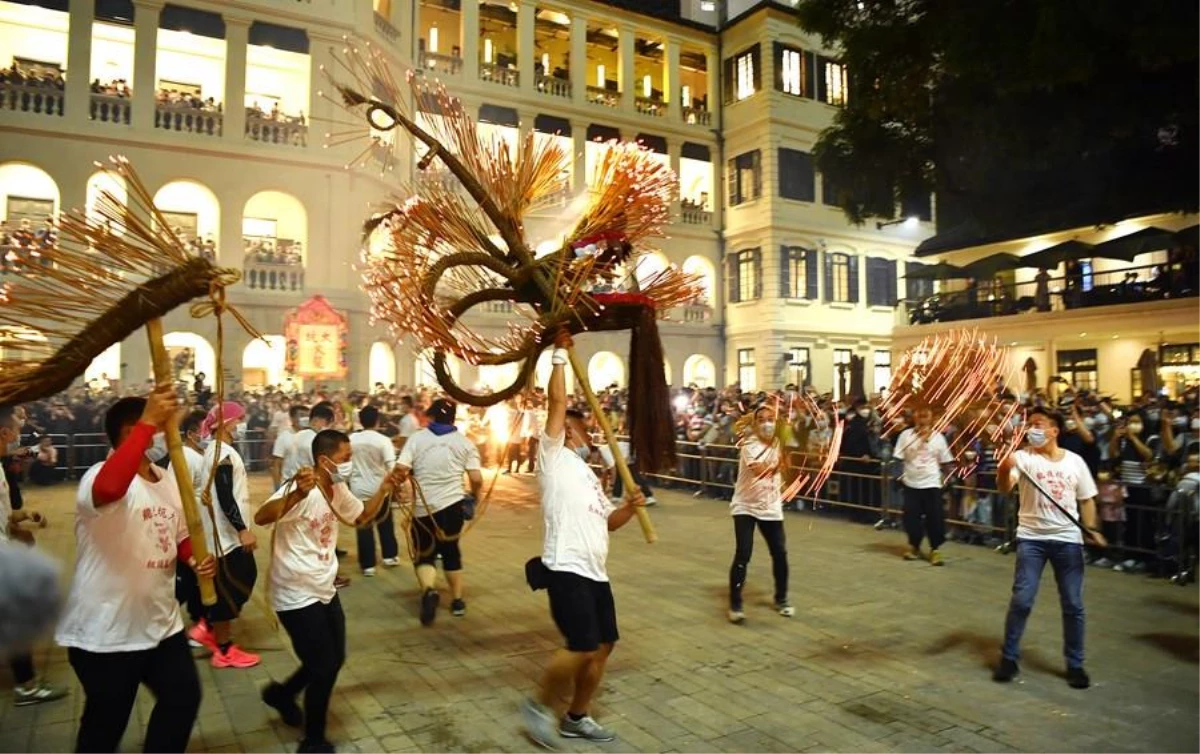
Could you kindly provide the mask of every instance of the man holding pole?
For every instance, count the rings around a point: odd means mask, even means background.
[[[567,645],[555,653],[544,674],[538,699],[526,699],[522,708],[529,736],[540,745],[553,748],[558,736],[604,742],[616,737],[588,715],[592,697],[602,679],[607,661],[619,636],[612,590],[605,570],[609,533],[623,527],[645,502],[639,489],[629,486],[622,507],[613,507],[583,456],[589,451],[588,432],[581,413],[568,410],[564,370],[570,359],[571,336],[564,332],[557,338],[549,384],[547,419],[538,447],[537,469],[545,529],[544,549],[540,560],[531,561],[531,586],[547,589],[552,616]],[[571,702],[556,728],[554,704],[569,693]]]
[[[1051,563],[1060,596],[1068,684],[1074,688],[1088,688],[1090,680],[1083,667],[1085,622],[1082,590],[1085,565],[1083,547],[1085,530],[1090,541],[1101,547],[1107,545],[1098,528],[1095,500],[1097,488],[1082,457],[1058,447],[1058,438],[1063,429],[1062,416],[1036,407],[1029,413],[1028,449],[1013,452],[999,466],[997,480],[1000,492],[1006,494],[1016,485],[1019,491],[1016,566],[1011,600],[1007,613],[1001,662],[992,675],[997,682],[1009,682],[1018,674],[1019,644],[1036,595],[1043,570],[1047,562]]]

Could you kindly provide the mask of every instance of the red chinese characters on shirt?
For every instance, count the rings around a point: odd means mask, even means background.
[[[1075,501],[1073,492],[1076,487],[1077,480],[1073,475],[1054,470],[1048,471],[1038,471],[1034,476],[1043,489],[1051,495],[1053,499],[1065,508],[1074,505]],[[1053,508],[1052,504],[1043,500],[1041,495],[1037,495],[1038,507]]]
[[[146,559],[145,568],[151,570],[174,569],[176,558],[176,544],[174,534],[177,529],[178,513],[165,506],[157,505],[143,508],[141,514],[142,523],[146,528],[146,536],[154,541],[160,557]]]
[[[304,520],[313,537],[317,540],[320,551],[317,558],[322,562],[329,562],[333,554],[334,527],[337,519],[332,512],[326,511],[314,517],[306,517]]]

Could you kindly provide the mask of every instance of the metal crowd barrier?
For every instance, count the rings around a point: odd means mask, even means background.
[[[94,465],[103,461],[107,456],[110,449],[107,437],[102,433],[79,433],[70,435],[48,434],[58,453],[57,463],[54,469],[54,481],[78,480]],[[265,471],[269,469],[271,445],[264,431],[249,431],[237,444],[237,449],[250,472]],[[23,441],[23,446],[32,447],[37,443],[33,440]],[[33,464],[31,460],[26,463],[26,471]],[[29,458],[36,456],[36,448]]]

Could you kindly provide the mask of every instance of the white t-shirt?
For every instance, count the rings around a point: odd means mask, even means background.
[[[904,461],[903,484],[910,489],[921,489],[940,488],[942,484],[941,464],[953,463],[953,459],[944,436],[939,433],[932,433],[927,441],[922,440],[914,429],[909,428],[902,431],[897,441],[895,456]]]
[[[543,432],[539,440],[537,468],[544,522],[544,546],[542,561],[549,570],[569,572],[598,582],[607,582],[606,563],[609,541],[608,518],[616,509],[605,494],[598,479],[584,460],[564,445],[566,434],[564,430],[558,437],[551,437]]]
[[[399,436],[407,439],[417,432],[421,428],[418,420],[411,411],[402,417],[399,423]]]
[[[364,501],[373,497],[396,462],[395,449],[390,439],[370,428],[351,435],[351,441],[353,470],[349,484],[352,494]]]
[[[334,510],[345,520],[354,522],[362,513],[365,505],[352,495],[344,482],[333,486],[333,500],[327,502],[320,488],[315,486],[307,497],[284,515],[275,525],[270,578],[272,608],[277,611],[296,610],[318,602],[328,604],[336,594],[334,583],[338,568],[335,550],[338,538],[339,522]],[[267,502],[286,496],[294,484],[285,484]]]
[[[213,471],[216,455],[216,443],[207,448],[203,459],[202,482],[196,488],[198,492],[203,489],[203,484],[212,479],[211,501],[213,513],[211,518],[206,510],[201,509],[201,516],[205,532],[205,541],[210,547],[213,541],[213,526],[212,517],[215,517],[219,549],[218,556],[223,557],[242,545],[237,531],[229,521],[220,505],[216,490],[215,478]],[[226,443],[221,443],[221,462],[228,460],[231,466],[233,495],[237,502],[243,523],[248,525],[252,520],[248,480],[243,460],[237,452]]]
[[[1036,453],[1018,449],[1013,455],[1016,465],[1013,471],[1019,490],[1018,539],[1035,539],[1082,543],[1082,532],[1043,496],[1024,475],[1032,477],[1058,504],[1075,518],[1080,518],[1078,502],[1097,496],[1097,488],[1086,464],[1080,456],[1064,449],[1062,459],[1056,462]],[[1018,474],[1018,469],[1025,474]]]
[[[184,628],[175,594],[175,576],[178,543],[189,536],[178,491],[173,476],[152,465],[149,472],[159,480],[153,483],[135,475],[123,499],[97,508],[92,499],[92,488],[103,463],[91,467],[82,478],[76,500],[76,564],[70,593],[56,633],[57,644],[93,652],[137,651],[152,648]]]
[[[11,504],[11,493],[9,485],[5,476],[0,469],[0,545],[9,541],[8,529],[11,516],[13,512]]]
[[[294,441],[295,445],[294,453],[295,461],[295,468],[291,474],[284,473],[284,479],[288,479],[303,467],[314,468],[315,464],[312,448],[313,443],[318,431],[311,428],[305,428],[296,433]]]
[[[281,471],[282,479],[287,480],[292,478],[300,468],[300,459],[298,453],[298,433],[292,430],[290,426],[279,431],[273,444],[272,456],[281,459]]]
[[[601,457],[603,465],[605,469],[612,469],[615,465],[614,457],[607,441],[602,441],[596,446]],[[629,443],[626,441],[618,441],[617,445],[622,458],[626,460],[629,458]]]
[[[540,415],[542,412],[535,409],[526,409],[522,411],[519,432],[521,439],[526,440],[539,437],[543,429],[544,421]]]
[[[411,469],[421,492],[415,504],[414,515],[418,517],[429,516],[462,500],[465,496],[463,476],[467,470],[480,470],[481,466],[478,450],[459,430],[440,436],[436,435],[427,428],[418,431],[407,440],[400,453],[398,464]]]
[[[731,515],[749,515],[761,520],[783,520],[782,499],[782,475],[777,469],[773,474],[763,475],[750,471],[749,463],[761,463],[774,466],[779,460],[779,450],[773,445],[766,445],[758,437],[750,437],[743,442],[740,452],[738,474],[730,506]]]

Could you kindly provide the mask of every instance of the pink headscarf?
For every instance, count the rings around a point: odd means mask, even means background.
[[[200,427],[200,433],[202,437],[209,437],[218,425],[218,411],[221,415],[220,422],[225,423],[242,419],[246,414],[244,407],[238,403],[226,400],[221,406],[214,406],[210,411]]]

